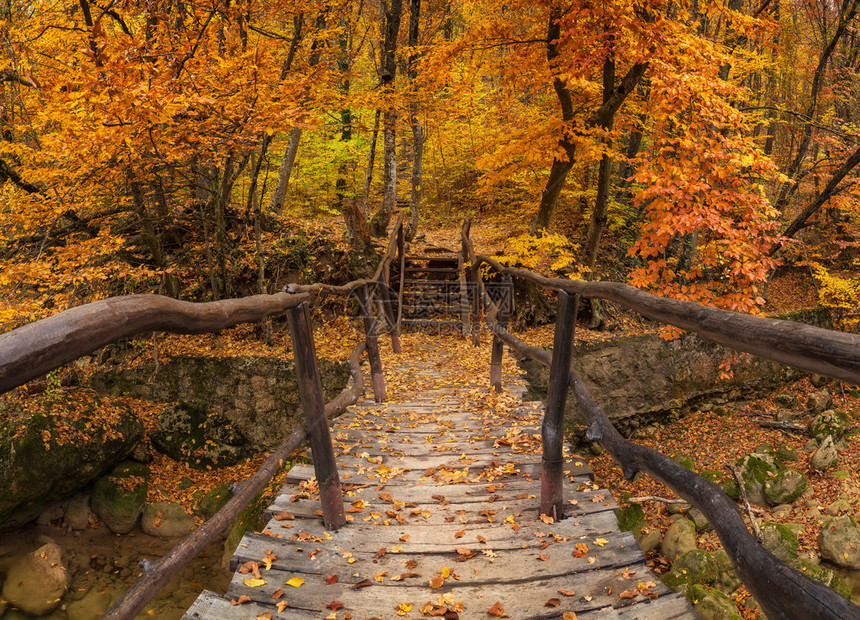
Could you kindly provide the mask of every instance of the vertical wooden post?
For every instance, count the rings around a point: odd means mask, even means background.
[[[393,301],[390,288],[388,285],[388,278],[383,282],[382,299],[383,313],[385,313],[386,320],[390,325],[392,346],[393,352],[399,354],[401,351],[401,343],[398,329],[392,307]]]
[[[398,232],[398,237],[397,241],[400,271],[399,272],[399,279],[398,302],[397,315],[395,327],[398,339],[401,333],[401,326],[403,301],[405,278],[406,261],[405,252],[405,244],[403,227],[401,226]]]
[[[375,320],[373,314],[368,291],[366,285],[358,288],[356,292],[363,317],[366,336],[366,345],[372,376],[372,382],[375,400],[377,402],[384,402],[386,399],[386,394],[385,385],[378,345],[378,338],[376,332]]]
[[[345,516],[342,492],[327,419],[325,413],[325,406],[319,373],[308,308],[305,302],[287,311],[290,333],[293,345],[294,359],[299,391],[311,445],[315,472],[318,483],[325,527],[331,530],[336,530],[345,523]]]
[[[541,513],[552,517],[557,520],[564,518],[563,493],[563,421],[568,385],[572,345],[578,304],[578,296],[571,297],[566,291],[559,290],[556,324],[554,335],[552,362],[549,373],[546,409],[542,425],[542,445],[543,451],[541,481]]]
[[[497,393],[502,391],[502,363],[504,348],[504,343],[498,336],[494,335],[492,343],[490,371],[490,383]],[[511,287],[510,291],[511,295],[510,303],[505,305],[504,300],[500,300],[500,310],[497,316],[497,323],[502,329],[507,329],[513,301],[513,291]],[[506,274],[503,281],[507,284],[511,284],[511,276]]]

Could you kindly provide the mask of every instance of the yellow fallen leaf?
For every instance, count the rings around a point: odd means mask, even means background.
[[[266,581],[262,579],[251,578],[247,578],[242,581],[248,587],[259,587],[266,584]]]
[[[297,588],[301,586],[305,583],[305,579],[300,577],[293,577],[284,583],[287,585]]]
[[[609,542],[607,539],[603,538],[599,538],[593,541],[596,545],[600,546],[604,546]]]
[[[395,608],[399,616],[403,616],[409,613],[413,608],[413,604],[405,603],[401,603]]]
[[[443,579],[447,579],[451,575],[451,571],[448,567],[443,567],[440,573]]]

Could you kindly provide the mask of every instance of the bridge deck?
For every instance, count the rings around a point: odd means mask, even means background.
[[[646,566],[644,556],[630,533],[618,531],[614,510],[617,506],[608,490],[596,488],[591,472],[581,459],[570,455],[565,466],[567,518],[554,522],[539,519],[541,407],[521,401],[525,388],[516,378],[507,377],[506,393],[496,395],[455,373],[458,352],[450,350],[390,368],[390,391],[401,396],[379,406],[367,401],[333,421],[333,433],[349,522],[337,532],[324,531],[310,466],[296,466],[268,513],[265,532],[245,535],[231,561],[235,574],[225,598],[205,591],[184,617],[209,619],[254,618],[269,611],[272,618],[418,618],[422,617],[489,618],[503,613],[512,618],[696,618],[684,597],[668,590]],[[250,562],[258,562],[259,581],[254,576]],[[231,606],[244,595],[251,601]]]

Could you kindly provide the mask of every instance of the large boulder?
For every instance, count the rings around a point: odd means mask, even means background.
[[[770,481],[777,476],[779,468],[771,454],[756,452],[743,457],[738,461],[737,465],[742,477],[748,500],[752,503],[761,506],[767,505],[767,500],[765,496],[765,483]]]
[[[762,524],[761,529],[763,539],[761,544],[783,562],[790,564],[797,560],[799,551],[800,543],[797,535],[789,526],[782,524],[769,522]]]
[[[0,422],[0,530],[16,528],[38,517],[44,509],[72,495],[126,457],[143,437],[143,427],[139,419],[124,404],[110,403],[113,412],[108,417],[98,412],[98,408],[104,405],[102,397],[92,395],[92,417],[81,411],[74,417],[64,417],[60,407],[55,405],[56,414],[41,414],[27,415],[6,409],[6,422]]]
[[[838,566],[855,570],[860,569],[860,529],[852,517],[848,515],[832,517],[825,522],[818,538],[818,543],[822,558],[829,561]]]
[[[806,405],[813,415],[817,415],[829,409],[833,405],[831,395],[828,389],[825,388],[810,395],[807,399]]]
[[[71,583],[71,577],[65,565],[62,549],[56,543],[49,543],[18,559],[10,568],[2,588],[2,598],[16,608],[34,616],[46,615],[58,607],[61,599]]]
[[[151,363],[120,371],[93,375],[90,382],[96,390],[117,394],[125,394],[157,402],[183,402],[201,404],[209,415],[218,414],[231,423],[233,432],[245,437],[254,451],[275,449],[295,426],[304,422],[293,362],[264,357],[199,357],[177,356],[158,365]],[[347,385],[350,376],[347,364],[320,359],[318,365],[326,402],[334,397]]]
[[[840,411],[829,409],[814,416],[810,423],[810,434],[815,438],[821,440],[830,435],[835,442],[843,437],[847,420],[846,414]]]
[[[695,584],[687,589],[686,595],[689,601],[693,606],[695,610],[703,620],[742,620],[742,616],[738,612],[737,608],[732,600],[725,594],[717,589],[710,589],[701,585]]]
[[[110,530],[118,534],[125,534],[133,529],[142,513],[148,490],[149,470],[141,464],[127,461],[116,466],[111,474],[100,479],[94,484],[91,500],[93,510]]]

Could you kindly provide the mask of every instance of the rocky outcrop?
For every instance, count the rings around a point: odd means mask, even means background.
[[[860,528],[851,516],[846,515],[834,517],[826,521],[823,526],[818,538],[818,543],[822,558],[829,561],[838,566],[855,570],[860,569]]]
[[[143,426],[137,417],[129,411],[116,416],[111,416],[94,424],[85,417],[63,420],[63,430],[59,433],[57,421],[49,416],[35,415],[0,424],[0,530],[12,529],[35,519],[44,509],[73,494],[130,454],[143,435]],[[100,406],[98,397],[93,398],[93,408]],[[112,403],[112,407],[122,406]]]
[[[705,341],[693,334],[685,334],[676,340],[666,341],[652,334],[593,343],[577,343],[572,359],[572,364],[620,432],[628,436],[641,426],[651,422],[675,418],[703,403],[720,403],[735,399],[769,392],[802,375],[798,371],[777,363],[745,355],[732,366],[734,376],[728,380],[719,379],[721,372],[718,365],[732,353],[727,348]],[[532,393],[541,400],[546,398],[548,370],[535,362],[527,361],[523,363]],[[568,397],[564,421],[571,425],[581,424],[584,418],[574,398]]]
[[[141,518],[141,528],[144,533],[154,536],[169,537],[176,537],[188,535],[194,528],[193,518],[178,504],[166,502],[158,502],[154,503],[148,503],[144,506]]]
[[[104,392],[129,395],[157,402],[182,402],[201,409],[208,415],[219,415],[231,425],[237,436],[245,438],[250,449],[256,451],[276,448],[291,429],[303,420],[293,362],[263,357],[174,357],[156,368],[152,363],[113,373],[104,373],[92,376],[91,383],[94,388]],[[348,365],[320,359],[319,368],[326,400],[333,398],[347,385],[349,374]]]

